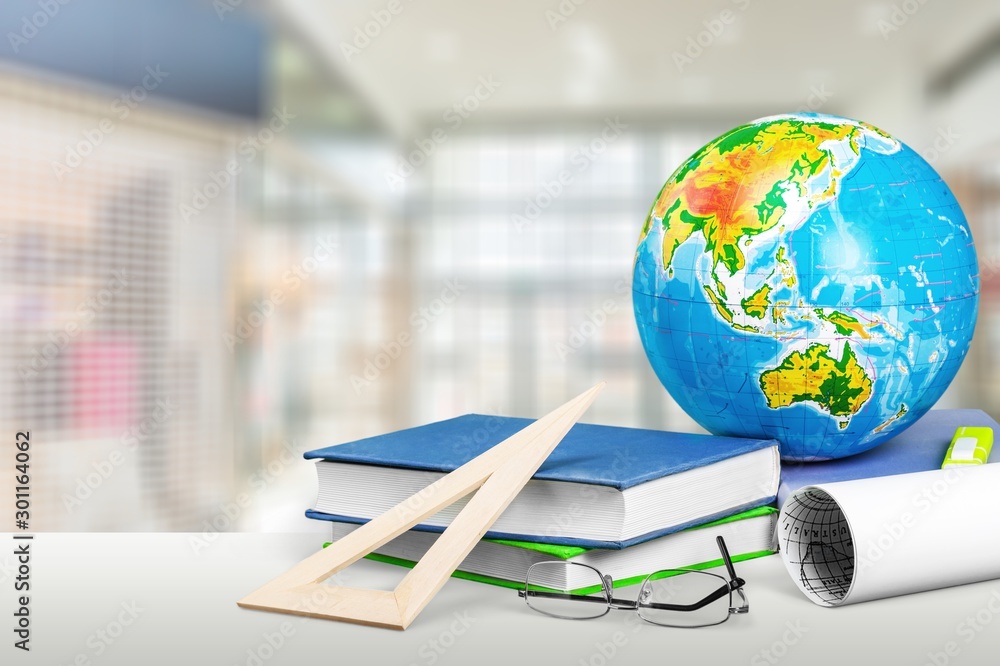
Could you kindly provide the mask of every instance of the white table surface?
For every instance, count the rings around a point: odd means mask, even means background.
[[[32,543],[32,652],[13,649],[12,616],[15,600],[11,535],[4,535],[0,574],[4,641],[1,664],[93,665],[208,664],[213,665],[346,664],[451,665],[526,664],[606,666],[613,664],[914,664],[1000,664],[1000,599],[1000,580],[835,609],[820,608],[805,599],[793,584],[776,555],[736,565],[746,582],[751,611],[717,627],[689,630],[661,628],[635,621],[630,613],[619,611],[589,622],[550,619],[528,610],[513,591],[452,578],[407,631],[402,632],[240,609],[235,601],[316,550],[320,544],[316,534],[223,534],[197,554],[191,544],[192,534],[39,534]],[[344,572],[343,584],[390,589],[406,570],[364,560]]]

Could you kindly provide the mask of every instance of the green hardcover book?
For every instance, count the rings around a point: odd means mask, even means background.
[[[723,535],[734,561],[743,561],[775,553],[774,530],[777,510],[767,505],[618,550],[587,548],[508,540],[484,539],[477,544],[455,572],[454,577],[511,588],[523,587],[528,568],[535,563],[560,560],[577,562],[590,565],[613,578],[617,587],[637,584],[650,573],[662,569],[707,569],[723,565],[715,539],[716,535]],[[411,568],[432,546],[440,534],[411,529],[365,557],[369,559]],[[333,522],[333,541],[342,538],[360,526],[356,524]]]

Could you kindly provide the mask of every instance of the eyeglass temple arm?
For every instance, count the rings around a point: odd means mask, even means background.
[[[604,604],[610,603],[614,606],[620,608],[634,608],[639,605],[632,600],[607,599],[603,597],[580,595],[568,593],[552,592],[537,590],[518,590],[518,596],[524,599],[528,596],[541,598],[580,601]],[[687,604],[643,603],[643,607],[659,610],[680,611],[693,611],[698,610],[727,595],[731,589],[737,589],[745,584],[742,579],[736,579],[734,588],[729,584],[722,586],[694,604]]]
[[[530,597],[579,601],[604,604],[610,603],[614,608],[638,608],[638,603],[632,600],[608,599],[601,597],[542,591],[527,591],[519,590],[518,594],[520,598]],[[659,610],[684,611],[692,611],[697,610],[728,594],[729,590],[728,586],[723,586],[713,593],[694,604],[684,605],[678,604],[644,603],[643,607]]]
[[[552,599],[572,600],[577,601],[591,602],[603,604],[608,604],[608,598],[601,596],[594,596],[580,595],[569,593],[553,592],[538,590],[518,590],[518,594],[519,598],[534,597]]]
[[[721,552],[723,559],[731,580],[737,580],[738,578],[735,570],[734,565],[723,537],[720,535],[715,538]]]
[[[736,589],[736,591],[741,601],[742,602],[740,606],[733,608],[731,606],[730,613],[744,614],[749,612],[749,605],[748,600],[745,593],[741,587]]]
[[[688,605],[649,603],[643,605],[658,610],[691,611],[697,610],[719,599],[734,590],[741,590],[746,582],[737,576],[734,565],[723,537],[719,535],[715,538],[722,555],[723,560],[731,579],[727,585],[723,586],[696,603]]]
[[[728,584],[719,588],[694,604],[686,604],[642,603],[643,607],[659,610],[682,611],[693,611],[698,610],[729,594],[733,588]],[[742,587],[745,582],[738,578],[738,587]]]

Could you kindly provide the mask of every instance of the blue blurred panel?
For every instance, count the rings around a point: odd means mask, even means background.
[[[206,0],[78,0],[63,4],[58,0],[7,0],[0,4],[0,24],[5,41],[0,47],[0,56],[6,60],[98,82],[126,90],[142,85],[150,67],[168,73],[150,94],[151,98],[169,99],[240,116],[259,117],[261,113],[266,34],[263,27],[243,4],[221,13]]]

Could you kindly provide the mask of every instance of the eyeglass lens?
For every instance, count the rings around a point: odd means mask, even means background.
[[[731,594],[728,589],[728,582],[722,577],[708,572],[672,570],[655,573],[644,582],[639,593],[638,612],[643,619],[656,624],[677,627],[696,627],[717,624],[728,620],[731,603]],[[715,600],[704,602],[713,595],[719,595]]]
[[[534,610],[555,617],[571,619],[584,619],[603,616],[609,609],[608,600],[599,571],[588,566],[576,563],[554,562],[546,562],[533,565],[529,570],[526,586],[525,598],[528,605]]]

